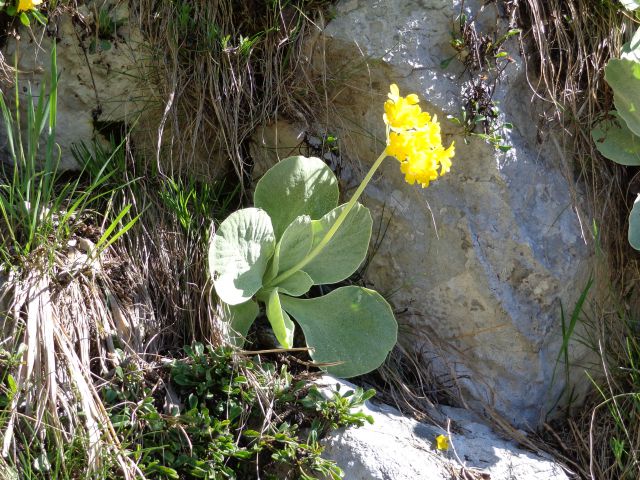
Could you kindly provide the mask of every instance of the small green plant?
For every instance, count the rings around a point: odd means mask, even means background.
[[[152,388],[146,385],[145,374],[131,365],[116,368],[114,380],[101,391],[112,422],[118,431],[128,452],[147,478],[162,479],[197,478],[253,478],[257,469],[266,478],[298,479],[341,478],[341,469],[332,462],[321,458],[322,449],[319,440],[329,432],[339,427],[358,426],[372,419],[355,410],[373,395],[372,391],[364,392],[360,389],[342,394],[335,390],[327,399],[314,386],[308,387],[307,382],[295,380],[286,368],[245,358],[235,358],[231,349],[207,347],[197,343],[184,348],[186,355],[152,376],[166,379]],[[273,418],[267,418],[259,403],[269,394]],[[161,393],[163,388],[172,393],[173,402],[162,411]]]
[[[94,28],[95,29],[93,37],[89,45],[89,53],[93,54],[99,51],[109,51],[112,47],[112,43],[116,36],[118,28],[127,23],[126,20],[117,18],[116,14],[106,7],[102,7],[97,10]]]
[[[360,287],[352,286],[339,288],[322,297],[311,299],[295,299],[308,292],[313,285],[338,283],[353,274],[365,258],[372,229],[372,219],[368,209],[354,201],[338,206],[338,185],[334,173],[318,158],[290,157],[271,168],[257,184],[254,197],[255,207],[235,211],[219,227],[211,244],[210,263],[216,292],[223,302],[228,321],[235,332],[234,343],[240,345],[259,312],[257,301],[266,304],[266,313],[278,340],[286,349],[293,346],[294,325],[289,315],[293,316],[303,329],[307,343],[313,350],[312,357],[319,362],[344,361],[341,365],[330,367],[328,371],[341,376],[358,375],[377,368],[396,342],[396,324],[390,306],[377,292]]]
[[[499,110],[495,102],[489,97],[486,105],[481,106],[482,102],[487,101],[487,97],[481,96],[477,98],[467,97],[467,106],[462,109],[459,117],[451,115],[447,117],[451,122],[463,128],[463,133],[466,143],[468,137],[477,137],[492,145],[495,149],[505,152],[511,150],[512,146],[506,143],[506,139],[503,135],[505,131],[513,129],[513,124],[506,122],[502,123],[496,120],[499,118]]]
[[[391,155],[397,159],[408,183],[427,186],[450,169],[454,146],[445,149],[442,144],[439,123],[420,108],[417,94],[400,97],[398,88],[394,83],[385,106],[384,120],[387,126],[387,147],[377,159],[348,203],[339,205],[338,181],[330,168],[318,158],[290,157],[273,166],[257,183],[254,195],[255,207],[235,211],[219,227],[210,244],[209,263],[215,289],[223,305],[224,316],[231,330],[229,340],[237,345],[242,345],[249,329],[259,313],[258,302],[265,304],[267,317],[280,344],[286,348],[292,347],[295,327],[290,314],[302,328],[312,358],[318,362],[339,364],[327,367],[327,371],[342,378],[361,375],[378,367],[396,343],[397,324],[390,306],[382,296],[373,290],[357,286],[340,287],[321,297],[303,299],[295,298],[306,294],[313,285],[333,284],[344,280],[355,272],[366,256],[371,235],[372,219],[368,209],[359,203],[358,199],[384,159]]]
[[[468,136],[480,138],[502,152],[508,151],[512,148],[505,137],[506,132],[513,128],[512,123],[500,121],[498,102],[493,99],[496,87],[504,72],[513,60],[504,48],[506,41],[520,33],[520,29],[512,28],[501,34],[488,35],[477,32],[475,18],[469,18],[462,10],[461,5],[461,12],[451,34],[452,38],[450,44],[456,53],[441,62],[441,68],[447,68],[453,59],[458,59],[465,67],[465,71],[469,72],[470,78],[463,93],[464,104],[459,116],[449,115],[448,119],[453,123],[463,128],[463,133],[466,143]]]
[[[130,213],[131,205],[124,202],[114,202],[113,165],[108,157],[98,165],[70,174],[59,169],[60,148],[56,143],[58,77],[55,43],[51,52],[50,76],[44,78],[38,91],[32,93],[31,88],[15,79],[15,87],[10,98],[0,91],[0,109],[6,142],[6,159],[0,170],[0,258],[5,279],[2,283],[4,337],[2,346],[19,357],[18,365],[9,363],[3,373],[5,387],[0,396],[0,402],[6,404],[2,421],[2,455],[20,451],[20,446],[32,444],[51,453],[48,463],[53,470],[67,462],[60,447],[66,439],[87,435],[76,448],[88,452],[84,460],[89,469],[97,470],[97,452],[106,444],[105,451],[114,451],[104,411],[97,406],[87,360],[86,369],[82,368],[76,352],[78,318],[64,313],[66,301],[61,300],[70,284],[98,286],[101,273],[95,266],[99,263],[105,250],[129,230],[139,217]],[[106,309],[107,299],[83,296],[83,307],[90,308],[100,301],[100,315],[89,315],[96,331],[106,331],[105,325],[110,319]],[[36,464],[41,471],[48,465],[43,459]],[[73,403],[73,408],[58,408]]]
[[[112,189],[105,192],[104,187],[114,174],[111,159],[117,155],[102,158],[103,162],[92,170],[84,169],[90,178],[89,185],[83,183],[85,178],[82,174],[67,182],[59,182],[62,173],[59,168],[59,147],[55,144],[57,105],[57,89],[58,83],[55,45],[51,54],[51,69],[50,86],[44,80],[37,95],[32,95],[28,88],[26,102],[27,128],[21,129],[21,113],[17,79],[14,94],[15,113],[11,111],[5,100],[4,94],[0,91],[0,110],[6,131],[11,167],[5,166],[1,172],[7,180],[0,188],[0,256],[7,265],[20,265],[33,253],[41,249],[51,250],[64,244],[80,221],[80,214],[95,205],[99,200],[112,193]],[[113,243],[131,228],[138,217],[129,218],[130,205],[125,205],[108,225],[95,250],[95,255]],[[114,150],[117,154],[122,145]]]
[[[214,216],[220,211],[224,212],[228,211],[229,205],[236,195],[237,187],[232,191],[226,191],[224,180],[214,184],[198,182],[193,179],[169,178],[162,179],[158,194],[167,210],[172,213],[179,222],[186,234],[191,235],[201,231],[204,227],[208,228],[207,220],[213,212]]]
[[[614,102],[616,110],[612,111],[603,119],[595,125],[591,132],[592,138],[597,148],[603,156],[621,165],[632,166],[640,166],[640,112],[637,107],[640,103],[640,28],[628,44],[624,45],[621,58],[615,58],[610,60],[605,68],[605,78],[614,93]],[[634,249],[640,250],[640,194],[635,201],[629,217],[628,241]]]

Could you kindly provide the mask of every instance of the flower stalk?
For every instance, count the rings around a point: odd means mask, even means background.
[[[345,220],[357,202],[366,187],[381,164],[384,159],[388,156],[387,149],[385,149],[376,160],[367,174],[349,201],[332,226],[327,232],[320,242],[311,251],[305,258],[288,270],[275,277],[269,284],[276,285],[284,280],[288,278],[296,272],[301,270],[321,252],[333,237]]]

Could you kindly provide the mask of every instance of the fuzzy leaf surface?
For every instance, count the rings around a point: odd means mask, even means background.
[[[230,305],[235,305],[246,302],[262,287],[262,280],[269,261],[275,251],[275,238],[270,218],[265,211],[257,208],[249,208],[236,211],[222,222],[210,244],[209,253],[209,265],[215,289],[221,300]]]
[[[246,337],[251,326],[259,314],[259,307],[255,301],[250,300],[246,302],[236,305],[222,304],[222,319],[226,322],[228,327],[227,338],[231,344],[237,347],[243,347]]]
[[[611,87],[614,93],[614,102],[617,112],[624,120],[631,131],[640,137],[640,63],[632,60],[622,59],[611,59],[605,68],[605,78],[607,82]]]
[[[339,193],[337,179],[329,167],[320,159],[313,157],[294,156],[281,161],[268,170],[257,183],[254,194],[254,202],[256,207],[264,209],[271,218],[276,238],[280,239],[283,233],[293,220],[302,215],[308,215],[313,219],[319,219],[337,205]]]
[[[600,121],[591,131],[592,138],[597,148],[603,156],[615,162],[623,165],[634,166],[640,165],[640,137],[636,136],[627,126],[624,120],[615,112],[610,112],[611,118]]]
[[[640,7],[640,1],[638,0],[620,0],[620,1],[625,8],[630,11],[634,11]]]
[[[630,42],[626,43],[622,46],[621,53],[621,58],[636,61],[640,61],[640,28],[638,28],[634,34]]]
[[[310,262],[302,268],[313,280],[314,284],[331,284],[344,280],[354,273],[364,260],[367,252],[371,235],[373,222],[369,209],[358,203],[352,209],[343,223],[321,252]],[[313,249],[318,244],[327,232],[331,228],[342,211],[346,208],[346,204],[337,207],[317,221],[313,221]]]
[[[303,215],[296,218],[286,229],[276,247],[276,254],[279,260],[278,267],[278,273],[284,272],[295,266],[299,262],[304,259],[311,249],[314,239],[311,216]]]
[[[640,250],[640,195],[638,195],[634,203],[629,219],[629,225],[628,238],[629,242],[634,249]]]
[[[380,366],[397,341],[397,324],[390,306],[381,295],[372,290],[355,286],[348,286],[339,288],[322,297],[310,299],[299,299],[282,295],[281,300],[283,308],[296,319],[304,333],[307,345],[313,349],[311,355],[315,362],[344,362],[339,365],[326,368],[330,374],[346,378],[368,373]]]
[[[301,270],[296,272],[286,279],[276,285],[280,292],[292,296],[300,296],[308,292],[313,284],[313,281],[310,276]]]

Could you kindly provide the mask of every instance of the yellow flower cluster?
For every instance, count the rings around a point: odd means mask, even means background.
[[[19,12],[34,10],[36,6],[42,4],[42,0],[19,0],[18,3],[16,11]]]
[[[449,449],[449,438],[446,436],[441,434],[436,437],[436,447],[438,450],[445,451]]]
[[[418,95],[412,94],[402,98],[399,94],[399,90],[396,84],[391,84],[388,99],[384,105],[385,112],[384,119],[387,129],[387,154],[394,157],[400,161],[400,168],[409,184],[419,183],[423,188],[428,186],[429,182],[450,171],[451,159],[454,155],[454,142],[446,150],[442,144],[440,126],[436,117],[432,118],[428,113],[421,110]]]

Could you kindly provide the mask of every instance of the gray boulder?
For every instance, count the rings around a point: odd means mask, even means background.
[[[389,406],[368,402],[361,411],[373,417],[375,423],[356,428],[343,429],[333,433],[322,442],[325,447],[323,456],[336,462],[345,472],[345,480],[439,480],[453,478],[452,473],[460,474],[454,478],[485,478],[493,480],[565,480],[569,478],[561,466],[547,456],[523,450],[510,441],[501,438],[469,412],[455,408],[442,407],[443,412],[450,422],[451,440],[449,451],[440,451],[435,448],[435,437],[441,434],[448,435],[447,431],[439,427],[428,425],[403,416],[400,412]],[[320,382],[326,395],[338,385],[342,393],[355,386],[325,376]],[[461,475],[466,470],[470,476]]]
[[[538,426],[567,389],[573,388],[577,400],[588,387],[588,379],[579,371],[577,385],[565,386],[563,365],[556,363],[561,344],[561,306],[570,313],[588,281],[593,262],[588,216],[581,216],[577,208],[581,199],[552,133],[540,128],[539,104],[535,103],[516,44],[509,46],[513,60],[492,94],[500,113],[495,124],[513,123],[513,129],[500,129],[511,149],[506,154],[476,136],[465,139],[461,128],[446,120],[447,115],[460,116],[468,83],[464,65],[454,58],[445,69],[441,63],[456,53],[451,44],[453,24],[460,11],[459,1],[441,0],[339,1],[336,14],[312,48],[316,65],[324,69],[334,113],[327,127],[310,124],[270,126],[259,132],[255,158],[291,155],[291,146],[301,142],[305,131],[329,131],[340,139],[342,158],[341,173],[345,186],[354,186],[384,147],[383,105],[390,83],[398,83],[401,94],[416,93],[423,99],[421,107],[440,118],[445,146],[455,140],[456,150],[452,171],[426,189],[406,184],[395,159],[387,159],[362,199],[382,227],[389,225],[366,272],[366,281],[390,299],[400,313],[400,342],[422,355],[436,374],[456,377],[463,398],[481,408],[492,409],[517,426]],[[464,3],[468,17],[475,16],[478,28],[492,33],[509,29],[493,5],[482,9],[479,2]],[[572,343],[568,353],[576,364],[588,353]]]

